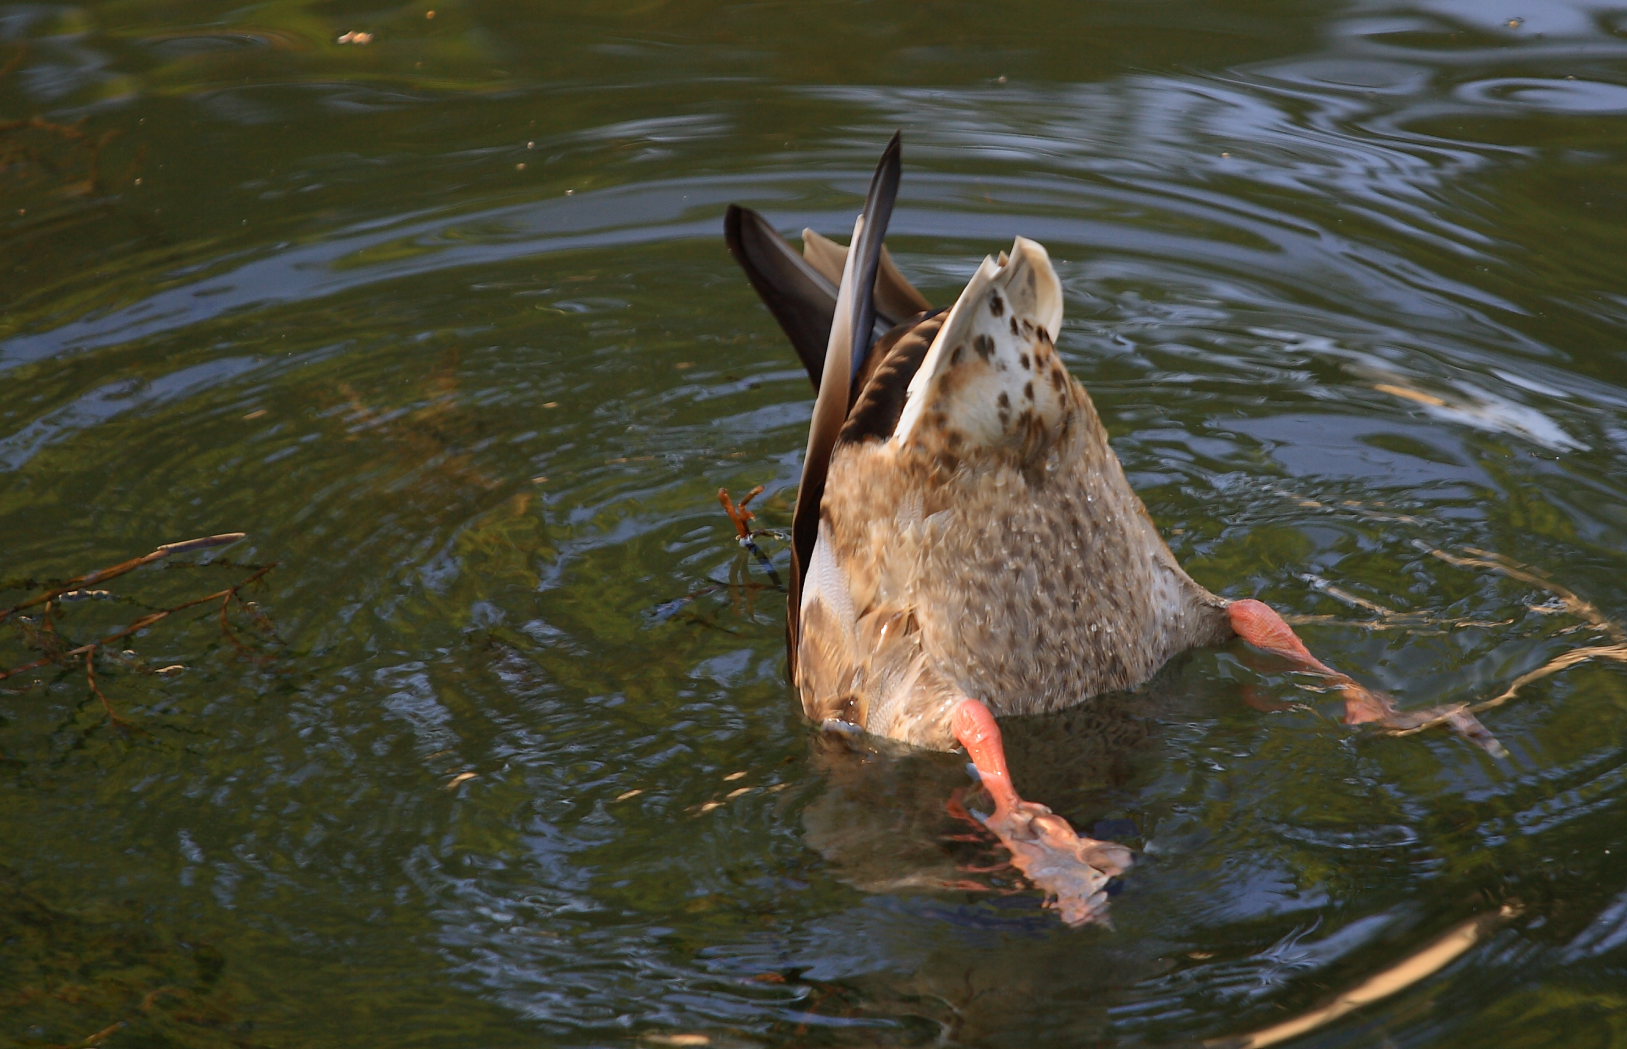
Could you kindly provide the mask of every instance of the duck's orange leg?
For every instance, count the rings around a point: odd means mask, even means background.
[[[1069,924],[1107,923],[1107,882],[1128,868],[1133,860],[1127,847],[1081,836],[1061,817],[1042,804],[1021,799],[1013,785],[1005,756],[1001,732],[987,705],[967,697],[957,707],[953,723],[956,736],[965,747],[994,803],[994,810],[983,822],[1012,853],[1014,865],[1035,885],[1050,894],[1049,902]]]
[[[1371,724],[1383,730],[1394,732],[1409,732],[1438,724],[1449,724],[1466,738],[1495,754],[1505,753],[1499,742],[1463,704],[1450,705],[1414,711],[1399,711],[1388,696],[1365,687],[1349,676],[1330,667],[1315,658],[1282,617],[1271,607],[1257,600],[1245,599],[1231,602],[1227,610],[1233,629],[1244,641],[1265,652],[1285,660],[1296,669],[1320,676],[1329,687],[1342,693],[1345,704],[1345,722],[1349,724]]]

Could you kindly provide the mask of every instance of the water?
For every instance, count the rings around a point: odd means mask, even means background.
[[[0,606],[183,538],[243,530],[242,544],[147,565],[58,610],[57,632],[79,645],[274,566],[221,620],[212,600],[109,643],[92,665],[14,617],[0,625],[0,669],[56,658],[5,680],[0,709],[0,1040],[23,1046],[1169,1045],[1266,1031],[1388,973],[1397,993],[1308,1029],[1294,1045],[1609,1045],[1622,1039],[1627,959],[1627,678],[1610,648],[1627,622],[1627,383],[1622,382],[1627,314],[1627,19],[1608,5],[1170,3],[1025,5],[482,4],[346,10],[303,4],[29,4],[0,9],[0,119],[0,161]],[[1500,762],[1441,732],[1378,740],[1341,729],[1333,704],[1222,652],[1197,653],[1128,701],[1112,745],[1076,719],[1013,726],[1018,776],[1039,796],[1143,850],[1106,931],[1066,929],[994,861],[943,808],[965,777],[954,756],[885,754],[859,767],[813,741],[783,680],[783,599],[736,548],[714,492],[763,484],[761,522],[787,525],[810,400],[805,377],[721,247],[721,208],[738,200],[786,228],[847,229],[881,144],[905,130],[905,178],[892,247],[916,283],[941,300],[1016,233],[1047,243],[1069,294],[1062,352],[1094,394],[1128,470],[1192,574],[1221,593],[1260,596],[1301,617],[1316,652],[1413,704],[1489,699],[1538,674],[1482,717],[1511,752]]]

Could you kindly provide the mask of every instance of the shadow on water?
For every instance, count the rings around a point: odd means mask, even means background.
[[[253,594],[277,634],[270,661],[223,642],[210,607],[125,636],[95,682],[134,731],[113,731],[79,664],[52,663],[0,696],[0,768],[5,775],[0,1023],[24,1045],[1182,1045],[1253,1033],[1306,1045],[1608,1045],[1620,1039],[1627,908],[1623,645],[1627,385],[1623,385],[1627,20],[1585,1],[1502,15],[1466,3],[1238,3],[791,7],[718,3],[400,8],[355,21],[299,3],[0,7],[0,585],[0,607],[181,536],[244,530],[235,563],[278,566]],[[1227,596],[1261,596],[1299,615],[1316,651],[1413,705],[1501,700],[1480,715],[1511,751],[1501,762],[1441,733],[1378,739],[1339,726],[1336,703],[1221,651],[1196,653],[1114,703],[1010,726],[1016,775],[1070,818],[1139,849],[1105,929],[1065,929],[946,801],[980,805],[959,757],[812,740],[783,681],[783,596],[735,544],[714,492],[765,484],[757,524],[787,526],[808,415],[807,381],[720,246],[722,206],[745,202],[785,228],[848,229],[878,145],[903,127],[907,174],[891,242],[902,268],[940,299],[1016,233],[1047,243],[1069,297],[1060,350],[1092,392],[1132,478],[1192,575]],[[237,582],[153,562],[124,577],[156,609]],[[103,638],[152,610],[115,603],[63,622]],[[0,670],[42,657],[41,637],[0,621]]]

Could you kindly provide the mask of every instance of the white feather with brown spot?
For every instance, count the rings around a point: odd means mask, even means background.
[[[1022,439],[1015,427],[1024,410],[1033,410],[1046,427],[1054,426],[1068,407],[1065,392],[1052,380],[1053,348],[1063,314],[1062,290],[1045,248],[1034,240],[1018,237],[1008,257],[985,259],[962,293],[910,385],[907,402],[894,430],[893,441],[905,446],[918,439],[927,415],[951,419],[956,430],[973,445],[991,446]]]

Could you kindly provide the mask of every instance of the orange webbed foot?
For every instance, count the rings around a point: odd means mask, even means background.
[[[988,707],[977,699],[964,699],[955,712],[954,727],[957,738],[965,746],[994,804],[994,811],[982,822],[1012,854],[1013,865],[1048,895],[1047,903],[1070,925],[1093,923],[1107,924],[1108,883],[1128,869],[1134,859],[1129,848],[1083,836],[1045,805],[1021,799],[1012,783],[1006,761],[1001,733]]]
[[[1340,691],[1345,704],[1344,722],[1351,725],[1365,724],[1393,734],[1404,734],[1441,724],[1449,725],[1462,736],[1496,756],[1505,756],[1506,750],[1464,704],[1451,704],[1411,711],[1398,710],[1390,696],[1367,687],[1316,659],[1281,615],[1264,603],[1250,598],[1231,602],[1227,609],[1231,625],[1240,638],[1262,651],[1285,660],[1295,669],[1319,676],[1330,689]]]

